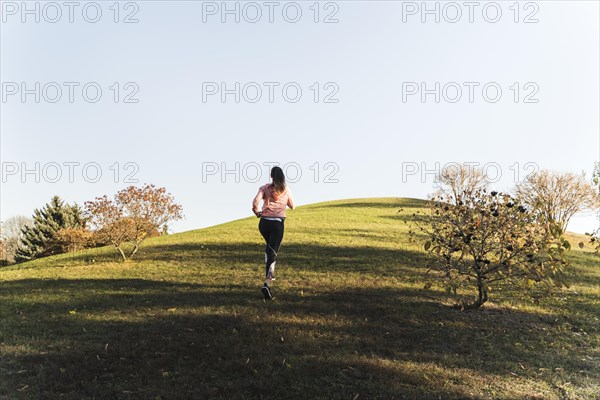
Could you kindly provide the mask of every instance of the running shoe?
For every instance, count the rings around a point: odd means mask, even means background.
[[[271,292],[267,284],[265,284],[261,289],[264,296],[265,300],[272,300],[272,297]]]

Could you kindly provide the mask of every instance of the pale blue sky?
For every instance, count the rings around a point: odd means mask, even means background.
[[[599,121],[599,7],[597,1],[540,1],[520,4],[519,23],[514,22],[513,2],[498,2],[503,13],[498,23],[485,22],[481,11],[486,2],[474,10],[474,22],[469,24],[466,6],[461,21],[434,23],[432,15],[422,24],[419,14],[402,16],[411,7],[410,2],[374,1],[344,1],[319,3],[321,21],[337,4],[336,23],[314,23],[313,2],[298,2],[303,13],[298,23],[285,22],[280,9],[291,2],[279,2],[272,24],[266,21],[268,8],[262,5],[263,19],[257,23],[221,21],[219,15],[202,15],[209,2],[181,1],[137,1],[136,24],[114,23],[111,2],[98,2],[103,13],[99,23],[86,23],[79,7],[69,24],[66,7],[59,22],[21,20],[21,10],[3,7],[0,44],[0,79],[3,83],[0,155],[5,174],[13,166],[34,168],[37,161],[53,178],[53,162],[62,165],[63,177],[56,183],[34,181],[34,176],[5,175],[1,190],[0,216],[29,215],[56,194],[71,202],[80,202],[125,188],[123,164],[136,163],[136,179],[166,187],[184,207],[186,219],[172,226],[177,232],[250,216],[250,203],[259,185],[269,180],[266,166],[258,183],[236,181],[230,173],[222,183],[219,174],[202,179],[203,162],[229,166],[274,162],[299,164],[303,176],[291,186],[299,205],[333,199],[382,196],[425,197],[433,190],[433,175],[402,176],[403,166],[430,170],[450,162],[478,162],[504,174],[494,186],[504,191],[513,185],[516,162],[522,178],[527,163],[554,170],[590,173],[594,162],[600,158]],[[72,104],[66,98],[66,85],[61,101],[35,103],[32,97],[6,96],[11,81],[19,84],[80,82]],[[223,104],[217,95],[202,102],[203,82],[260,83],[264,91],[261,101],[235,103],[231,94]],[[463,87],[463,98],[455,104],[428,96],[424,104],[417,95],[402,101],[403,82],[425,82],[428,88],[456,81]],[[110,87],[115,81],[121,84],[121,97],[129,92],[122,85],[133,81],[139,88],[138,103],[113,103]],[[104,90],[98,103],[88,103],[81,97],[81,85],[94,81]],[[287,103],[281,95],[281,85],[295,81],[304,91],[298,103]],[[80,166],[97,162],[104,173],[98,183],[85,182]],[[336,103],[313,102],[312,84],[319,82],[321,98],[332,91],[327,82],[337,85]],[[481,86],[494,81],[503,91],[497,103],[486,102],[481,93]],[[570,229],[583,232],[598,225],[593,215],[574,219]],[[336,163],[338,183],[325,183],[325,163]],[[273,104],[268,101],[265,82],[280,82]],[[463,82],[478,82],[473,103]],[[73,183],[67,177],[69,162],[78,162]],[[521,99],[517,104],[513,99],[512,84],[519,82]],[[523,103],[523,97],[537,88],[536,103]],[[114,183],[113,163],[120,163],[119,183]],[[319,162],[319,183],[314,182],[314,163]],[[538,23],[521,22],[531,12]],[[135,9],[121,10],[120,19]],[[494,18],[494,8],[489,8],[487,17]]]

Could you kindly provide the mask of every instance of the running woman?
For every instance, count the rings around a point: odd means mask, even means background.
[[[271,171],[272,182],[261,186],[252,203],[252,210],[256,216],[260,218],[259,226],[259,230],[266,242],[265,258],[266,270],[266,276],[264,284],[261,290],[266,300],[272,300],[272,296],[271,289],[269,285],[274,278],[274,274],[277,255],[283,238],[284,230],[284,221],[286,217],[286,206],[293,210],[295,206],[291,192],[286,186],[284,173],[280,167],[274,166]],[[258,211],[261,200],[263,202],[262,211]]]

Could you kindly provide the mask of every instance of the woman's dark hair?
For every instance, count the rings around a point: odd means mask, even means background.
[[[273,181],[273,187],[275,192],[278,193],[282,193],[285,189],[286,187],[285,176],[282,169],[280,167],[276,166],[272,168],[271,173],[271,177]]]

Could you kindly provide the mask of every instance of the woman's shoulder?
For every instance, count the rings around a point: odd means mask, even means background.
[[[258,189],[263,190],[269,190],[272,186],[272,184],[270,183],[266,183],[259,187],[261,188]]]

